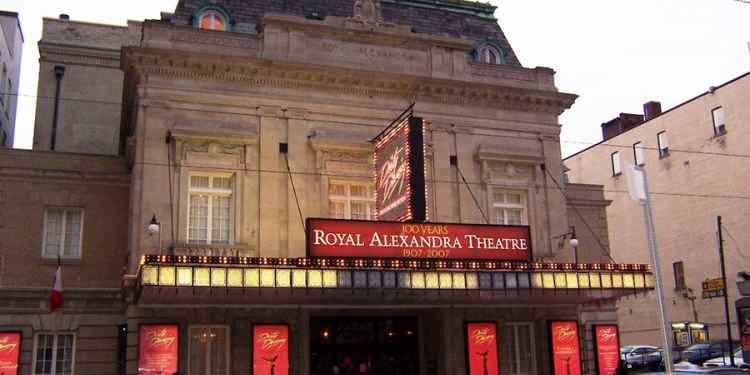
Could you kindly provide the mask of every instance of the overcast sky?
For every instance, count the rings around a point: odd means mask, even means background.
[[[578,94],[578,101],[561,117],[563,154],[567,155],[601,139],[600,124],[623,112],[642,113],[642,104],[649,100],[661,101],[665,110],[750,70],[750,5],[734,0],[493,0],[493,4],[499,6],[496,16],[521,62],[526,67],[545,66],[555,69],[557,86],[561,91]],[[173,11],[177,0],[84,1],[3,0],[0,9],[19,12],[25,41],[23,55],[15,147],[31,148],[32,141],[38,68],[38,54],[37,43],[41,35],[42,17],[56,17],[61,13],[67,13],[75,20],[124,25],[127,19],[139,20],[159,18],[160,11]]]

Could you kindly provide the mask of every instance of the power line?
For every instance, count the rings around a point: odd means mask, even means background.
[[[669,153],[679,153],[727,157],[746,158],[750,159],[750,154],[726,153],[673,148],[669,148]],[[627,149],[632,149],[634,145],[626,145],[602,142],[568,139],[559,139],[561,143],[589,146],[597,146]],[[207,113],[227,115],[255,116],[254,114],[238,112],[190,108],[179,108],[180,111]],[[60,101],[72,101],[96,104],[122,105],[122,102],[114,102],[99,100],[79,98],[61,97]],[[472,135],[488,137],[530,140],[531,138],[513,135],[502,135],[489,133],[473,132]],[[383,129],[383,126],[358,123],[346,123],[350,126],[354,126]],[[34,97],[38,99],[46,99],[53,100],[55,97],[24,94],[8,94],[27,97]],[[178,110],[167,105],[149,105],[142,106],[153,108],[167,110]],[[471,126],[472,130],[488,130],[493,131],[502,130],[497,128],[477,126]],[[640,146],[641,150],[660,151],[659,147]],[[444,133],[453,134],[450,130],[430,129],[430,131]]]

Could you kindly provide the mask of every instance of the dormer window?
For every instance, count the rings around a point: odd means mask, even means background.
[[[206,10],[200,15],[199,22],[199,27],[202,29],[218,31],[225,31],[227,22],[225,16],[219,12],[215,10]]]
[[[486,46],[479,50],[479,57],[481,62],[491,64],[501,64],[502,62],[497,51],[493,48],[489,46]]]
[[[486,39],[475,44],[475,48],[472,55],[474,60],[482,63],[498,65],[505,63],[505,57],[502,49],[501,49],[498,41],[494,39]]]

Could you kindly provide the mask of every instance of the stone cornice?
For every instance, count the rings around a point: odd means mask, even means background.
[[[258,135],[253,133],[244,133],[215,129],[209,131],[179,127],[178,127],[171,130],[171,134],[177,141],[209,142],[213,142],[225,144],[230,144],[249,145],[258,143]]]
[[[91,47],[85,47],[51,43],[39,42],[40,60],[68,64],[98,66],[116,69],[120,67],[120,50]]]
[[[370,98],[374,96],[408,98],[447,105],[492,107],[518,111],[539,112],[559,115],[573,104],[577,96],[560,92],[492,85],[462,81],[377,72],[250,58],[221,57],[150,48],[125,47],[121,61],[123,70],[134,72],[142,77],[159,76],[175,79],[229,81],[246,85],[252,88],[270,88],[282,90],[326,91],[339,95],[343,93],[362,98]]]

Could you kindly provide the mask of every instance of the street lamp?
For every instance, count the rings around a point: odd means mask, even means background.
[[[577,250],[579,242],[576,236],[575,226],[570,226],[570,231],[557,236],[552,237],[555,238],[560,238],[559,245],[560,249],[564,245],[564,241],[569,235],[569,243],[573,250],[573,263],[578,263],[578,257]]]
[[[149,235],[149,236],[153,236],[154,234],[158,234],[159,248],[159,253],[161,253],[162,243],[160,227],[160,223],[159,222],[156,218],[155,214],[154,214],[147,228]]]

